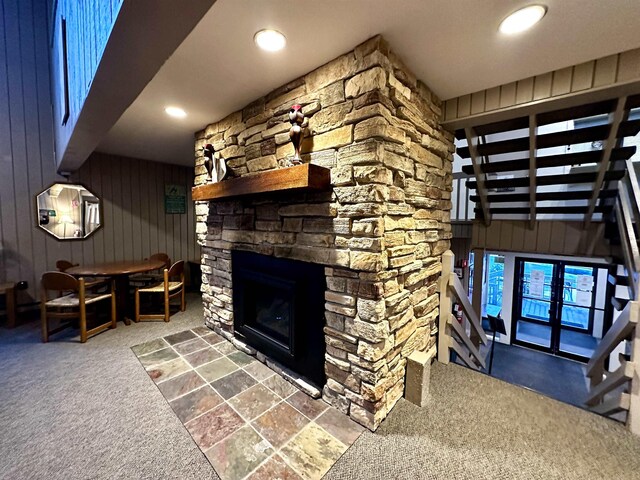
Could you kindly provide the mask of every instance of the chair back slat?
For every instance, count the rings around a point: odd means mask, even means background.
[[[43,290],[48,291],[77,291],[79,288],[79,281],[71,275],[61,272],[52,271],[50,272],[46,272],[42,275],[41,284]]]
[[[56,263],[56,268],[61,272],[67,272],[65,271],[72,267],[77,266],[77,264],[73,264],[73,263],[67,260],[58,260]]]
[[[170,268],[171,265],[171,261],[169,256],[165,253],[155,253],[149,257],[149,260],[161,261],[165,263],[165,268]]]
[[[181,260],[176,262],[169,268],[168,275],[169,278],[177,277],[182,275],[184,270],[184,261]]]

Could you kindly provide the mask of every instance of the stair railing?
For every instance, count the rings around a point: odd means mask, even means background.
[[[442,254],[442,271],[440,281],[440,311],[438,332],[438,361],[445,364],[449,363],[451,351],[455,352],[457,356],[464,364],[473,369],[478,370],[486,367],[485,361],[480,351],[480,343],[487,345],[488,341],[480,320],[475,312],[460,280],[454,271],[454,253],[449,250]],[[452,306],[454,302],[460,305],[466,321],[460,322],[452,313]]]
[[[589,379],[589,393],[585,403],[594,412],[608,416],[626,411],[626,425],[634,433],[640,435],[640,380],[639,376],[640,358],[640,328],[637,328],[640,320],[640,306],[638,289],[640,285],[640,252],[635,225],[640,226],[640,188],[631,159],[626,162],[626,175],[619,184],[615,208],[615,216],[620,235],[624,264],[628,277],[629,301],[605,336],[601,339],[586,368],[586,374]],[[619,354],[619,367],[613,371],[606,371],[605,362],[618,348],[621,343],[629,341],[631,356]]]

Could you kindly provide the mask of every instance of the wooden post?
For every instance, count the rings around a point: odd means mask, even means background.
[[[484,249],[475,248],[477,249],[473,249],[474,253],[474,262],[472,304],[474,310],[477,316],[481,318],[482,295],[483,281],[484,255],[485,253]]]
[[[640,435],[640,375],[638,371],[638,365],[640,365],[640,329],[637,323],[632,336],[631,361],[634,365],[634,369],[633,376],[630,383],[630,399],[629,410],[627,420],[627,426],[631,432],[636,435]],[[640,309],[638,302],[634,301],[629,315],[638,317]]]
[[[454,264],[454,254],[450,249],[442,254],[442,271],[439,283],[440,295],[439,317],[438,330],[438,360],[440,363],[449,364],[449,335],[447,327],[448,318],[452,310],[452,301],[448,286],[449,282],[449,275],[453,272]]]
[[[536,149],[537,127],[537,120],[535,115],[529,115],[529,122],[530,147],[529,152],[529,176],[530,183],[529,187],[530,203],[530,208],[529,229],[534,230],[536,219],[536,209],[537,205],[536,192],[537,191],[536,182],[537,169],[536,164]]]

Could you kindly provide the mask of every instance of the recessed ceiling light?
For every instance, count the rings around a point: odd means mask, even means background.
[[[529,5],[512,13],[501,22],[499,27],[499,31],[504,34],[511,35],[522,32],[530,28],[541,20],[545,15],[547,11],[547,7],[543,5]]]
[[[182,118],[186,117],[186,113],[183,109],[176,107],[175,107],[170,106],[165,108],[165,112],[170,116],[177,118]]]
[[[278,51],[283,49],[286,44],[286,40],[285,36],[281,33],[275,30],[271,30],[265,29],[257,32],[254,37],[254,40],[258,47],[264,50],[272,52]]]

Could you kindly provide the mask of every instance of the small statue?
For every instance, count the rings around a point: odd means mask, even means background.
[[[225,178],[227,171],[226,162],[216,153],[212,144],[206,144],[203,148],[205,158],[204,165],[208,173],[207,182],[216,183],[221,181]]]
[[[288,166],[303,164],[300,155],[301,143],[302,143],[304,131],[308,124],[308,120],[304,115],[302,111],[302,106],[297,104],[292,106],[289,112],[289,120],[292,125],[289,132],[289,135],[295,150],[295,154],[293,158],[289,159]]]

